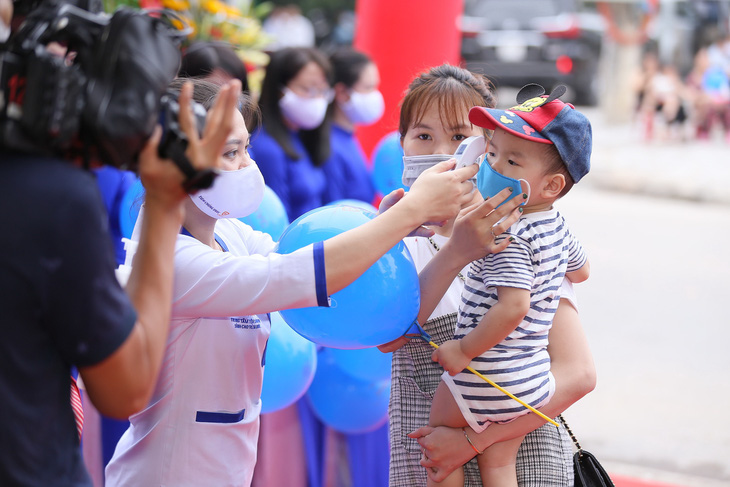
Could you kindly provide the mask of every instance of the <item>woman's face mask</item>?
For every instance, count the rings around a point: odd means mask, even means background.
[[[284,117],[292,123],[301,129],[307,130],[311,130],[321,125],[325,117],[329,100],[324,97],[302,97],[287,88],[283,88],[284,95],[279,101],[279,106]]]
[[[209,216],[217,219],[226,218],[240,218],[252,214],[260,205],[263,199],[265,187],[264,179],[257,165],[254,163],[244,168],[233,171],[223,171],[218,175],[209,189],[201,190],[189,196],[199,209]]]
[[[509,187],[513,189],[513,195],[525,193],[529,196],[522,205],[528,204],[530,193],[530,187],[528,181],[521,179],[519,180],[502,175],[492,168],[488,160],[484,157],[477,175],[477,180],[476,185],[481,194],[485,199],[493,197],[502,190]],[[524,183],[526,190],[523,190],[522,183]],[[500,206],[509,200],[506,200],[498,206]]]
[[[380,119],[384,112],[384,98],[379,90],[374,90],[367,93],[362,93],[355,91],[351,91],[350,99],[346,102],[339,105],[346,116],[353,124],[362,125],[368,125],[373,123]]]
[[[417,178],[425,171],[440,162],[450,160],[455,156],[446,154],[426,154],[428,155],[403,156],[403,163],[402,182],[404,186],[411,187]]]

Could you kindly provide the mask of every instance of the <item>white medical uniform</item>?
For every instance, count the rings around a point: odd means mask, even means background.
[[[290,308],[327,305],[323,247],[320,242],[286,255],[274,254],[276,245],[268,235],[253,230],[236,219],[221,219],[216,224],[216,238],[228,252],[217,251],[188,235],[180,235],[176,243],[172,318],[163,364],[153,397],[146,409],[130,418],[130,426],[119,441],[113,457],[106,469],[106,486],[250,486],[256,457],[265,349],[270,332],[268,312]]]

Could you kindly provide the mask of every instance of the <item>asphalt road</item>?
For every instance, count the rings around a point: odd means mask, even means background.
[[[567,411],[566,417],[585,448],[594,452],[601,460],[667,472],[679,472],[706,480],[681,484],[711,486],[711,480],[723,480],[719,485],[730,485],[730,383],[726,375],[730,370],[730,318],[726,315],[730,298],[730,260],[724,253],[730,246],[730,206],[604,190],[595,187],[579,185],[557,205],[588,251],[592,270],[591,279],[577,286],[581,317],[591,345],[598,371],[598,385],[595,391]]]

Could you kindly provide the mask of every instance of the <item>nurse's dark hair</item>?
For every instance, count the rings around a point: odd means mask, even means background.
[[[193,84],[193,92],[192,99],[208,110],[212,107],[220,89],[221,85],[215,82],[205,79],[197,77],[178,77],[171,82],[168,88],[175,93],[180,93],[183,83],[190,82]],[[238,107],[248,130],[253,130],[260,122],[261,115],[257,105],[253,99],[246,93],[242,92],[238,101]]]
[[[496,98],[493,92],[493,85],[487,77],[453,65],[445,64],[432,68],[422,73],[411,82],[401,103],[399,126],[401,141],[410,127],[419,123],[429,108],[437,105],[444,126],[451,127],[458,126],[467,115],[470,109],[475,106],[493,108],[496,103]],[[485,135],[490,135],[490,131],[485,131]]]
[[[222,42],[199,41],[192,44],[184,50],[179,71],[179,77],[203,77],[211,75],[216,69],[220,69],[232,77],[240,80],[242,84],[242,91],[249,92],[248,74],[244,63],[232,45]]]

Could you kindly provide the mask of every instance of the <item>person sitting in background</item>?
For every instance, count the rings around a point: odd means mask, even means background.
[[[637,94],[637,109],[640,120],[644,125],[644,135],[646,140],[651,140],[655,137],[657,119],[661,122],[662,131],[661,139],[683,139],[684,135],[682,130],[688,117],[685,107],[686,90],[681,78],[673,65],[660,62],[655,52],[649,51],[644,56],[642,63],[642,71],[636,81],[635,87]]]
[[[726,139],[730,142],[730,79],[727,73],[720,64],[712,64],[709,48],[702,48],[696,53],[692,70],[687,76],[686,81],[691,102],[696,138],[702,140],[709,139],[716,124],[721,124],[724,130]]]
[[[241,81],[242,91],[249,92],[249,87],[247,71],[244,63],[231,45],[223,42],[208,42],[200,41],[194,43],[184,51],[178,76],[185,77],[201,77],[220,84],[235,78]]]
[[[369,203],[373,202],[375,191],[371,176],[367,168],[366,157],[360,144],[355,135],[356,125],[370,125],[380,119],[384,111],[384,99],[378,88],[380,81],[378,68],[372,60],[365,54],[349,48],[343,48],[330,55],[334,76],[334,99],[329,108],[332,123],[331,132],[331,147],[332,155],[323,167],[327,179],[326,198],[327,202],[345,199],[356,199]]]

